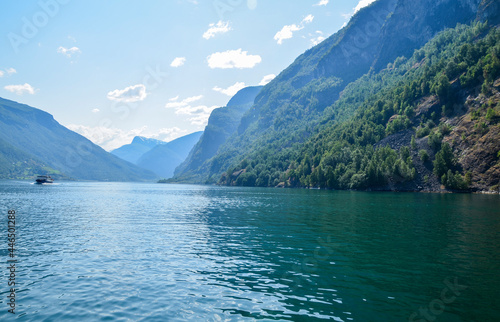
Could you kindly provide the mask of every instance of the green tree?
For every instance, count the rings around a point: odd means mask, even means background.
[[[495,111],[495,110],[490,107],[491,108],[488,108],[486,115],[486,119],[489,121],[493,120],[496,116],[497,115]]]
[[[429,161],[429,156],[427,151],[423,149],[422,148],[419,152],[419,156],[421,160],[421,161],[425,163],[425,162]]]
[[[440,179],[447,171],[453,167],[455,162],[453,152],[449,144],[445,142],[442,146],[440,151],[436,153],[435,159],[433,163],[434,168],[433,170],[435,175]]]
[[[415,136],[412,136],[411,139],[410,145],[412,150],[415,150],[417,148],[416,143]]]

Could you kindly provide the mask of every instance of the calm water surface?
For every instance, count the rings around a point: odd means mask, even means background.
[[[43,321],[182,321],[285,320],[308,321],[327,319],[340,321],[500,321],[500,197],[488,195],[389,193],[370,193],[333,191],[211,187],[205,186],[116,183],[61,183],[50,186],[38,186],[26,182],[0,181],[1,249],[0,320]],[[7,209],[15,209],[17,234],[16,315],[9,313],[7,303],[8,288]]]

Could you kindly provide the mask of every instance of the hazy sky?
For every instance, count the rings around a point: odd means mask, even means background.
[[[167,141],[204,128],[212,109],[225,105],[235,92],[245,86],[264,84],[278,74],[303,52],[340,29],[357,8],[367,5],[374,0],[153,0],[140,1],[108,0],[50,0],[28,1],[6,0],[0,3],[0,96],[36,107],[51,113],[58,122],[84,135],[108,150],[130,142],[135,135],[157,138]]]

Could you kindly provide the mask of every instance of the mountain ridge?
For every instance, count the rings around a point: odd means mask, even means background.
[[[141,181],[155,179],[155,174],[122,160],[115,156],[110,154],[84,137],[59,124],[51,114],[36,108],[9,100],[0,98],[0,139],[22,152],[19,156],[18,162],[24,162],[26,157],[31,156],[33,160],[38,160],[46,167],[61,173],[66,176],[84,180],[122,181]],[[13,169],[13,164],[3,165],[8,169]],[[40,174],[32,171],[29,176]]]
[[[173,176],[175,170],[186,158],[195,145],[199,140],[203,133],[203,131],[198,131],[165,143],[156,145],[151,149],[140,156],[136,163],[139,166],[145,169],[152,171],[163,178],[169,178]]]
[[[122,146],[109,152],[115,155],[122,159],[131,163],[135,164],[141,156],[145,153],[149,151],[157,145],[160,144],[165,144],[166,142],[154,139],[142,137],[141,136],[137,136],[133,138],[131,143]]]
[[[204,181],[208,178],[199,179],[201,173],[207,168],[211,166],[209,161],[217,152],[219,148],[227,139],[232,134],[238,129],[242,115],[251,107],[256,97],[262,88],[262,86],[251,86],[242,89],[235,94],[229,101],[225,107],[215,109],[211,114],[207,125],[200,139],[193,148],[185,160],[175,169],[175,177],[182,177],[182,180],[188,181],[199,180]]]
[[[477,47],[474,41],[484,38],[491,26],[474,24],[478,16],[481,20],[497,16],[487,8],[494,8],[496,3],[478,0],[422,2],[379,0],[360,10],[342,30],[301,55],[258,94],[252,107],[242,118],[237,132],[228,138],[211,160],[211,166],[205,169],[206,182],[233,185],[324,187],[347,189],[364,189],[389,183],[388,189],[397,189],[416,178],[416,152],[404,145],[395,150],[390,147],[373,148],[374,143],[415,125],[414,136],[421,134],[434,150],[422,149],[421,158],[430,158],[431,175],[449,189],[460,189],[475,182],[475,174],[462,173],[446,139],[450,113],[455,113],[463,103],[458,92],[472,91],[483,83],[481,91],[486,91],[492,86],[490,76],[483,78],[474,70],[484,70],[485,75],[496,75],[497,59],[483,47]],[[439,105],[430,112],[421,113],[422,106],[410,99],[431,99],[434,94]],[[353,158],[357,153],[366,154],[365,161],[371,168],[359,167]],[[371,30],[371,37],[366,37],[364,44],[360,35],[364,30]],[[366,102],[378,98],[380,102],[375,106],[368,106]],[[380,96],[380,90],[386,91],[389,99]],[[493,104],[488,115],[495,115],[496,111]],[[496,40],[495,35],[487,37],[493,44]],[[352,50],[356,46],[364,45],[363,50]],[[481,60],[477,63],[467,55]],[[343,154],[348,159],[340,163]],[[384,22],[379,21],[386,14]],[[331,136],[331,141],[324,141]]]

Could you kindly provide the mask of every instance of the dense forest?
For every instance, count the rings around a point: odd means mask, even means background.
[[[498,144],[498,123],[500,112],[499,95],[500,57],[500,30],[478,22],[469,26],[461,25],[441,32],[423,47],[415,51],[410,58],[400,57],[379,72],[372,70],[345,88],[335,102],[318,114],[309,111],[325,108],[318,105],[317,93],[326,93],[340,81],[335,78],[319,79],[296,92],[288,106],[272,125],[277,133],[282,132],[282,139],[267,143],[260,148],[256,146],[236,163],[229,164],[223,174],[213,174],[206,182],[230,185],[259,186],[310,187],[342,189],[385,189],[434,190],[441,185],[452,190],[466,190],[472,188],[498,189],[498,182],[485,182],[477,169],[463,160],[457,153],[470,140],[480,140],[490,132],[491,139]],[[496,157],[489,165],[489,169],[499,170],[500,147],[493,144],[494,151],[474,151]],[[300,118],[304,124],[287,123],[287,117]],[[467,119],[468,132],[459,126]],[[406,187],[405,182],[414,182]],[[462,135],[456,136],[460,128]],[[300,105],[307,108],[293,108]],[[485,145],[475,148],[485,149]]]

